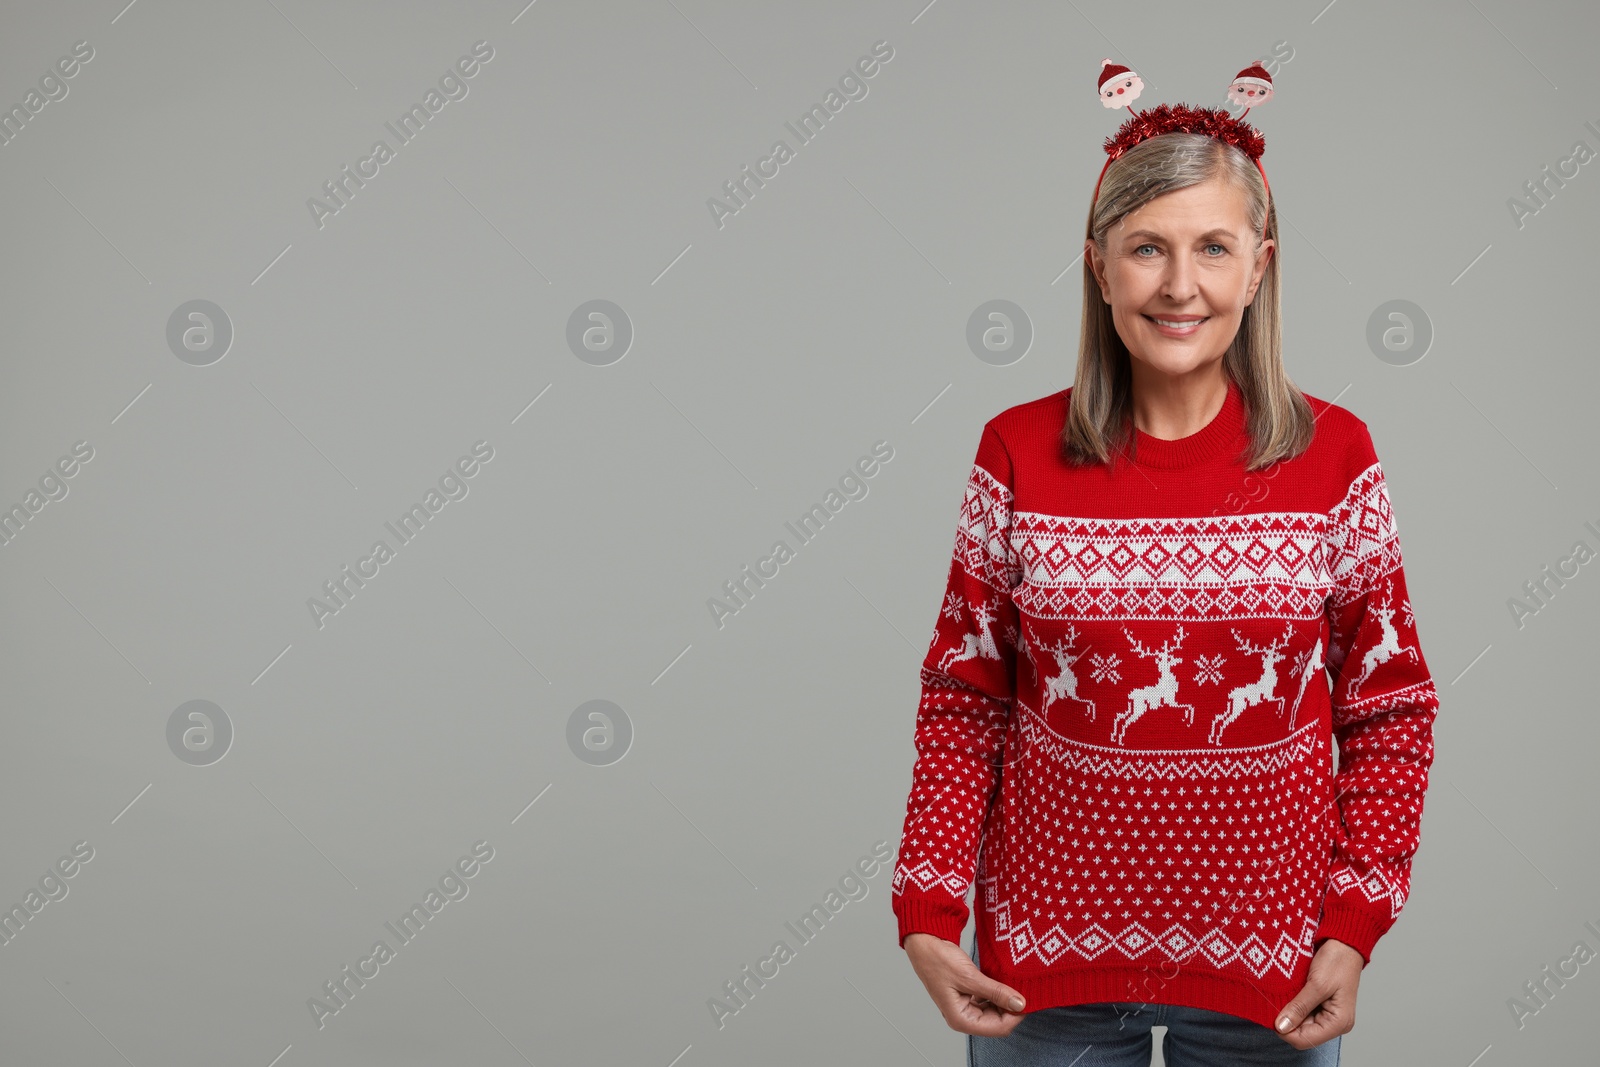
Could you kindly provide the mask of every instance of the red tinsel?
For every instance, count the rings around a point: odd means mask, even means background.
[[[1105,139],[1104,148],[1111,160],[1115,160],[1134,146],[1151,137],[1172,132],[1185,132],[1202,134],[1219,139],[1238,148],[1258,165],[1265,146],[1263,137],[1253,126],[1231,116],[1226,110],[1190,106],[1183,104],[1170,105],[1163,103],[1131,115],[1113,137]]]

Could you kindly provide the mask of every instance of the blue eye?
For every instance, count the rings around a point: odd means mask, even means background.
[[[1148,248],[1153,249],[1157,247],[1149,242],[1136,247],[1133,251],[1136,258],[1152,258],[1144,256],[1138,254]],[[1221,250],[1222,254],[1226,254],[1228,250],[1226,246],[1218,242],[1212,242],[1205,246],[1208,249],[1216,248]],[[1207,258],[1220,258],[1217,256],[1211,256]]]

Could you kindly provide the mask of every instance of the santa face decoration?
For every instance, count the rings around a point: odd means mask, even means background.
[[[1128,71],[1124,74],[1100,85],[1100,99],[1106,108],[1111,109],[1130,106],[1143,91],[1144,83],[1141,77],[1132,71]]]
[[[1242,77],[1235,80],[1230,86],[1228,93],[1229,101],[1238,106],[1249,108],[1260,106],[1272,98],[1273,92],[1271,85],[1259,78],[1249,77]]]

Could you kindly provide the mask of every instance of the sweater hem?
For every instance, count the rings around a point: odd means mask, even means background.
[[[1029,975],[1014,975],[988,969],[986,960],[982,971],[989,977],[1018,991],[1025,999],[1024,1014],[1055,1007],[1089,1003],[1164,1004],[1204,1009],[1237,1016],[1274,1030],[1276,1020],[1304,982],[1269,982],[1241,979],[1213,971],[1185,967],[1171,978],[1162,978],[1153,966],[1143,965],[1076,969]]]

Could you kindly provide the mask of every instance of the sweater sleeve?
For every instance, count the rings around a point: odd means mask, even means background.
[[[1021,564],[1009,543],[1012,513],[1012,465],[993,424],[985,426],[966,487],[943,600],[929,648],[920,668],[920,701],[913,735],[917,754],[891,893],[902,947],[908,934],[922,931],[958,943],[970,912],[964,898],[974,876],[982,826],[999,779],[999,759],[1014,692],[1018,615],[1011,594],[1022,578]]]
[[[1335,849],[1315,941],[1332,938],[1356,948],[1368,963],[1376,941],[1394,924],[1408,895],[1412,857],[1418,846],[1421,814],[1433,756],[1432,727],[1439,699],[1421,650],[1403,570],[1396,523],[1385,481],[1367,427],[1358,420],[1348,470],[1355,472],[1342,499],[1330,513],[1328,558],[1333,584],[1326,605],[1330,637],[1327,666],[1331,676],[1332,728],[1340,756],[1333,787],[1338,816],[1333,822]]]

